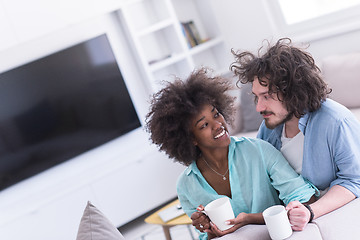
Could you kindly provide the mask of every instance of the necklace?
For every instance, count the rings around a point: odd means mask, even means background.
[[[202,158],[205,162],[208,167],[214,172],[220,176],[222,176],[222,178],[224,181],[227,180],[226,175],[228,173],[229,169],[228,167],[227,171],[223,174],[221,174],[212,168],[208,163],[203,156],[201,156]]]

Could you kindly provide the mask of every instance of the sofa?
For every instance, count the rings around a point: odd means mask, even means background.
[[[319,65],[324,79],[333,90],[329,97],[345,106],[352,111],[360,122],[360,53],[349,53],[351,54],[336,55],[324,58]],[[342,239],[351,240],[360,239],[360,217],[358,216],[360,212],[360,199],[355,199],[341,208],[315,219],[312,223],[308,224],[303,231],[294,231],[292,235],[287,239],[296,240],[322,240],[337,240]],[[252,100],[250,85],[248,84],[240,87],[241,95],[238,108],[240,109],[237,114],[237,118],[231,134],[237,136],[256,137],[257,129],[261,121],[261,116],[255,111],[255,107]],[[265,225],[248,225],[239,229],[235,232],[216,239],[223,240],[264,240],[271,239]],[[359,140],[359,148],[360,146],[360,138]]]
[[[360,199],[357,198],[341,208],[313,220],[313,222],[308,224],[303,231],[293,231],[293,234],[287,239],[292,240],[338,240],[342,239],[347,240],[356,240],[360,239],[360,220],[358,214],[360,211]],[[233,233],[217,238],[219,240],[271,240],[270,236],[265,225],[246,225]]]
[[[360,53],[332,56],[324,59],[320,66],[324,78],[333,90],[330,97],[348,107],[357,117],[360,121],[360,95],[358,91],[360,88]],[[356,199],[338,209],[316,219],[309,223],[303,231],[296,231],[287,239],[294,240],[337,240],[342,239],[351,240],[360,239],[360,217],[358,217],[360,210],[360,199]],[[80,222],[78,233],[76,240],[82,240],[89,239],[98,240],[102,239],[113,240],[123,240],[124,238],[112,223],[95,206],[88,202]],[[240,88],[241,100],[237,102],[239,111],[237,113],[235,123],[231,130],[231,134],[237,136],[256,137],[256,132],[263,118],[255,110],[250,85],[245,85]],[[267,240],[271,239],[265,225],[247,225],[230,234],[217,238],[219,240]]]

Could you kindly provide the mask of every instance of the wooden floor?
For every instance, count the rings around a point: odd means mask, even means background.
[[[144,222],[145,217],[141,217],[119,228],[120,232],[122,233],[126,240],[165,240],[165,236],[163,232],[162,227],[158,225],[148,224]],[[191,225],[181,225],[179,226],[175,226],[170,229],[170,234],[173,240],[198,240],[198,234]]]

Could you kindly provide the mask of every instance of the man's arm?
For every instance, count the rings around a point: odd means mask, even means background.
[[[339,185],[334,185],[336,186],[331,187],[326,194],[314,203],[309,204],[314,214],[313,220],[321,216],[337,209],[348,203],[356,198],[352,192],[345,188]],[[293,226],[293,230],[303,230],[309,221],[310,217],[310,213],[308,209],[304,205],[297,201],[289,203],[286,208],[289,212],[289,216],[290,222]]]
[[[346,188],[339,185],[334,185],[334,186],[330,188],[326,194],[318,200],[310,205],[314,213],[314,219],[315,219],[336,209],[343,206],[351,201],[356,198],[354,194]]]

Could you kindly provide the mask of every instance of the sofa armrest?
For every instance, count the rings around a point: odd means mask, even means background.
[[[288,238],[286,239],[291,240],[304,240],[308,239],[315,240],[321,240],[325,238],[322,238],[320,231],[317,225],[312,223],[311,223],[307,225],[303,231],[293,231],[293,234]]]
[[[323,239],[330,240],[346,239],[348,240],[355,239],[359,239],[360,235],[360,215],[359,217],[360,209],[360,199],[357,198],[349,203],[338,209],[334,211],[320,217],[314,220],[313,223],[317,225],[323,238]]]
[[[360,231],[360,217],[358,213],[360,212],[360,199],[358,198],[338,209],[314,220],[313,223],[308,224],[303,231],[294,231],[290,238],[286,238],[289,240],[302,240],[306,239],[317,240],[336,240],[341,239],[352,240],[359,239]],[[255,239],[260,240],[271,240],[267,230],[266,225],[247,225],[232,233],[216,239],[221,240],[251,240]]]
[[[260,240],[271,240],[270,236],[266,227],[266,225],[247,225],[240,228],[234,232],[230,234],[225,235],[215,239],[220,240],[255,240],[253,239]]]
[[[260,240],[271,240],[266,225],[247,225],[230,234],[223,236],[219,238],[215,238],[218,240],[255,240],[253,239]],[[303,240],[307,239],[316,240],[320,240],[324,239],[321,236],[318,226],[312,223],[307,225],[305,229],[302,231],[294,231],[293,234],[286,240]]]

